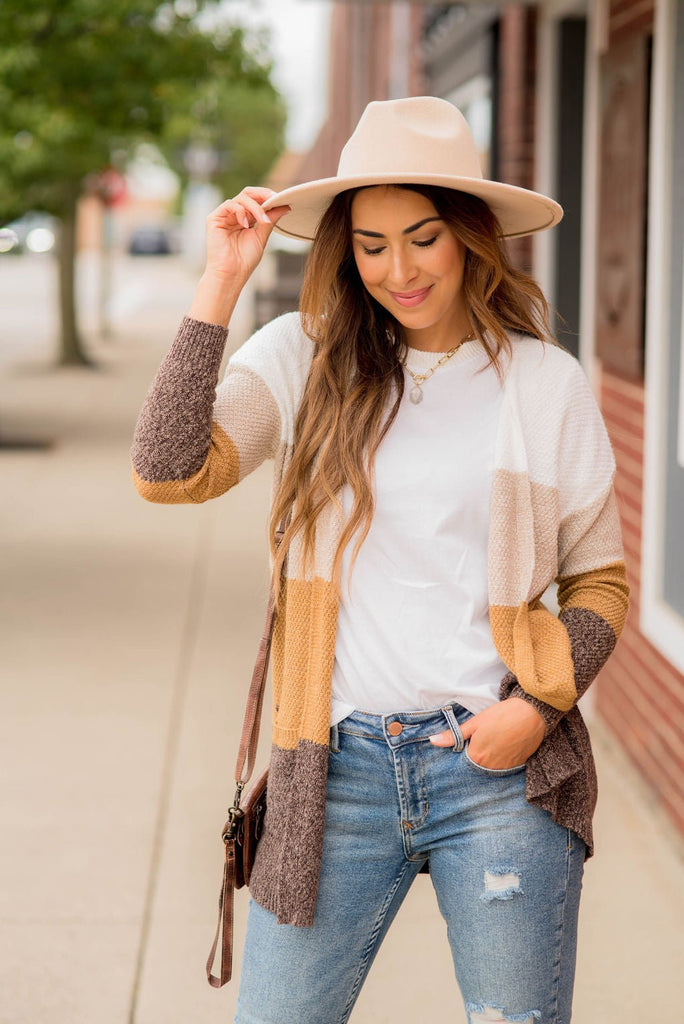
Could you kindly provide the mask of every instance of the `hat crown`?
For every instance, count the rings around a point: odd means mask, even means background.
[[[413,97],[397,100],[375,101],[368,104],[355,130],[342,151],[338,167],[338,177],[372,174],[444,175],[483,179],[482,171],[476,146],[469,126],[463,114],[448,101],[434,97]]]

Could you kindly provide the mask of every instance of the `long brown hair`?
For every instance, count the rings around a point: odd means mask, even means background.
[[[333,579],[338,584],[343,550],[356,534],[353,563],[370,527],[374,509],[372,486],[373,461],[377,450],[397,414],[404,387],[403,360],[408,349],[403,326],[367,292],[358,273],[352,249],[351,206],[358,189],[343,192],[334,199],[321,220],[306,266],[300,301],[303,328],[314,343],[314,355],[295,423],[294,449],[275,496],[270,523],[275,579],[279,576],[291,537],[301,535],[304,563],[312,564],[317,520],[329,502],[339,505],[342,486],[350,485],[355,499],[334,556]],[[511,353],[510,330],[552,342],[546,301],[540,288],[529,275],[510,265],[497,219],[483,200],[459,191],[424,185],[399,185],[429,198],[439,215],[465,247],[463,290],[472,330],[500,375],[500,352]],[[293,509],[291,522],[276,553],[274,541],[276,529],[287,509]]]

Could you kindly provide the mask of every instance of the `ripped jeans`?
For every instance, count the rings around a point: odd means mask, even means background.
[[[410,885],[426,860],[447,930],[457,977],[470,1024],[517,1021],[526,1024],[570,1024],[575,962],[577,922],[585,846],[575,833],[554,823],[548,813],[525,802],[525,766],[494,771],[473,763],[458,728],[471,714],[457,704],[435,711],[379,715],[355,712],[332,729],[323,856],[314,926],[307,928],[276,924],[274,915],[251,902],[235,1024],[343,1024],[347,1021],[373,960]],[[432,746],[428,737],[451,727],[457,743],[449,748]]]

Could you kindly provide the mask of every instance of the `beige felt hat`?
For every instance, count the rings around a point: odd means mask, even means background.
[[[557,224],[564,215],[561,206],[549,197],[523,188],[483,178],[476,146],[467,121],[458,109],[446,100],[427,96],[369,103],[341,154],[336,176],[293,186],[269,198],[264,205],[265,211],[281,204],[292,208],[278,223],[276,230],[287,236],[308,240],[314,237],[321,217],[334,197],[346,189],[383,184],[411,183],[433,185],[459,190],[479,197],[487,203],[501,223],[503,237],[513,237],[537,232]]]

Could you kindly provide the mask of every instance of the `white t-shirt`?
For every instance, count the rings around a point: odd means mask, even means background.
[[[376,454],[374,489],[376,504],[372,524],[349,578],[353,540],[344,552],[333,683],[332,724],[358,709],[377,714],[435,708],[456,701],[475,713],[498,700],[499,683],[506,672],[492,641],[488,615],[487,548],[494,447],[503,388],[493,367],[486,367],[487,358],[478,342],[467,342],[423,384],[423,402],[413,405],[408,395],[414,383],[406,370],[406,386],[397,416]],[[441,355],[409,349],[407,363],[415,373],[425,372]],[[345,487],[342,498],[346,514],[352,506],[351,490]]]

